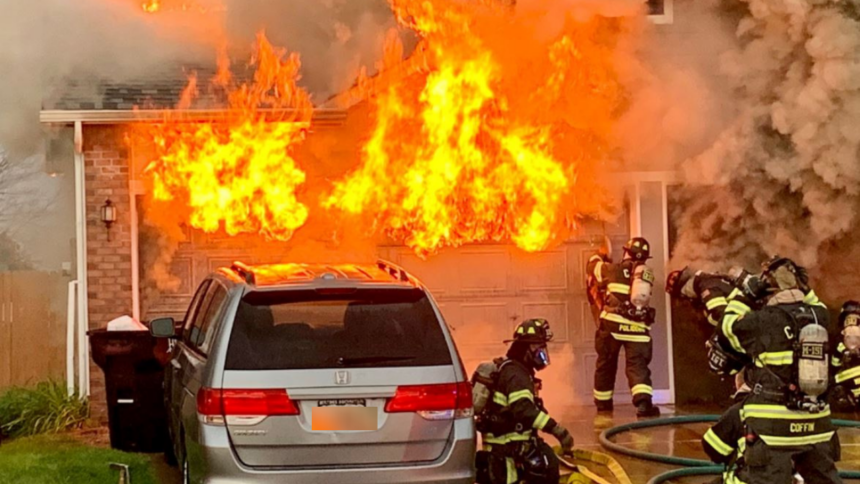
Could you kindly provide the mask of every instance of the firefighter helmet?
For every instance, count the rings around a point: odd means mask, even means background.
[[[633,237],[623,247],[625,254],[627,254],[635,261],[644,261],[650,258],[650,244],[645,238],[639,237]]]
[[[552,340],[553,334],[550,328],[547,320],[534,318],[526,320],[519,324],[514,332],[513,339],[505,342],[542,343],[546,343]]]
[[[773,290],[779,290],[799,288],[799,289],[806,290],[808,286],[808,275],[806,269],[796,264],[793,260],[776,255],[762,265],[763,270],[762,277]]]
[[[665,289],[667,293],[673,297],[678,297],[682,296],[682,290],[685,286],[695,274],[695,272],[687,266],[680,270],[673,271],[668,275]]]
[[[851,326],[856,326],[860,325],[860,302],[853,300],[849,300],[844,303],[840,311],[839,320],[840,327]]]

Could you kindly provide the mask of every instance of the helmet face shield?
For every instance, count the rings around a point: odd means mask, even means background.
[[[541,370],[549,366],[551,362],[547,347],[545,346],[540,346],[532,351],[532,360],[533,365],[536,370]]]

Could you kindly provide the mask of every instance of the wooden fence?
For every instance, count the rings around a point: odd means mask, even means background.
[[[33,384],[48,379],[54,379],[62,381],[65,377],[66,325],[68,278],[58,273],[51,273],[31,271],[0,272],[0,389],[11,386]]]

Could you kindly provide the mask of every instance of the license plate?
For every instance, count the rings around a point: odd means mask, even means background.
[[[327,406],[320,406],[312,408],[312,431],[374,431],[378,429],[378,413],[376,407],[356,406],[329,405]]]
[[[322,400],[318,401],[318,407],[328,407],[332,406],[349,407],[367,407],[366,399],[329,399],[327,400]]]

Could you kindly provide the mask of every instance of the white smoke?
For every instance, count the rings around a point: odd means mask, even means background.
[[[47,239],[43,235],[61,226],[72,215],[66,210],[31,210],[36,216],[12,218],[22,207],[34,209],[49,204],[57,182],[45,173],[45,139],[39,120],[40,109],[51,108],[62,98],[99,103],[103,84],[157,86],[165,81],[182,82],[190,70],[214,65],[218,48],[226,44],[238,60],[237,69],[248,60],[247,55],[258,31],[265,30],[275,43],[301,54],[306,68],[302,84],[315,93],[315,100],[322,103],[327,95],[352,82],[361,65],[373,66],[382,49],[381,36],[393,21],[385,0],[327,0],[323,2],[295,0],[160,0],[164,10],[154,14],[143,12],[141,0],[96,0],[80,1],[58,0],[3,0],[0,4],[0,148],[12,169],[0,170],[0,230],[15,228],[13,234],[41,259],[67,248],[53,241],[74,235],[69,230]],[[168,236],[167,245],[174,246],[179,242]],[[71,158],[59,162],[64,167],[71,166]],[[184,11],[181,6],[186,3],[195,7]],[[36,248],[29,240],[43,241]],[[16,222],[23,218],[26,224]]]
[[[724,260],[753,263],[775,253],[795,258],[801,264],[815,266],[842,237],[856,229],[860,171],[860,60],[860,3],[856,0],[820,0],[800,2],[789,0],[743,0],[748,10],[736,29],[739,46],[720,58],[721,71],[735,91],[740,112],[707,150],[681,165],[689,189],[681,194],[676,261],[702,263]]]

